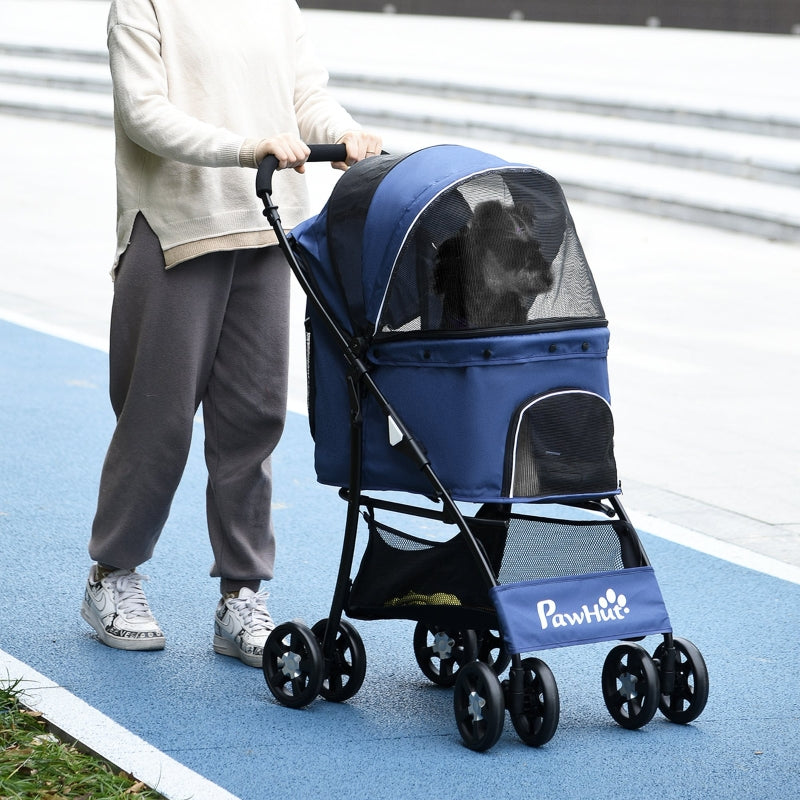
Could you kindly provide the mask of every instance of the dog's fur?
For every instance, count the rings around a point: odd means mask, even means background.
[[[536,296],[550,289],[553,283],[551,263],[541,253],[540,244],[534,235],[534,214],[529,206],[507,206],[496,199],[478,204],[474,210],[472,220],[454,236],[442,243],[437,253],[434,275],[434,291],[442,296],[443,311],[441,327],[446,329],[499,327],[525,324]]]

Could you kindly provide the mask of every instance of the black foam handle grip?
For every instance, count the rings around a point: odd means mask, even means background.
[[[263,200],[267,196],[272,194],[272,179],[278,165],[278,160],[274,155],[270,154],[263,159],[258,168],[256,179],[256,195]],[[346,160],[346,145],[342,144],[322,145],[309,145],[310,153],[307,162],[341,162]]]

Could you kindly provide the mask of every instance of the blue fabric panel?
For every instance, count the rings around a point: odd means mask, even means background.
[[[317,290],[320,301],[326,309],[337,321],[342,331],[353,333],[353,324],[342,288],[332,270],[328,249],[325,213],[306,221],[294,229],[289,239],[296,259]]]
[[[371,352],[372,377],[412,433],[424,445],[434,470],[447,489],[459,500],[485,502],[501,499],[508,429],[519,405],[541,392],[568,386],[594,392],[608,400],[608,379],[606,363],[608,328],[587,329],[500,337],[385,342]],[[315,340],[315,369],[316,467],[319,481],[339,486],[347,486],[349,455],[349,409],[342,369],[344,362],[319,336]],[[364,399],[364,488],[429,493],[430,487],[412,461],[389,445],[386,417],[370,397]]]
[[[575,645],[668,633],[672,630],[664,602],[652,566],[606,572],[600,572],[497,586],[490,591],[500,622],[506,646],[511,654]]]

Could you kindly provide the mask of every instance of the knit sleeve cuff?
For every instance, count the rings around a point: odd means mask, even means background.
[[[239,165],[244,168],[257,168],[258,164],[256,161],[256,150],[260,141],[259,139],[247,138],[243,143],[239,151]]]

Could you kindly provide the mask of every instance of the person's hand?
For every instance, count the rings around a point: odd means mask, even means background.
[[[379,135],[364,131],[352,131],[345,134],[338,140],[337,144],[346,144],[347,156],[345,162],[336,162],[331,165],[337,169],[343,170],[359,161],[382,152],[382,140]]]
[[[256,147],[255,154],[255,159],[257,166],[268,155],[274,155],[278,161],[277,170],[291,168],[300,173],[305,172],[305,163],[309,155],[310,151],[307,145],[293,134],[285,133],[270,138],[261,140]]]

